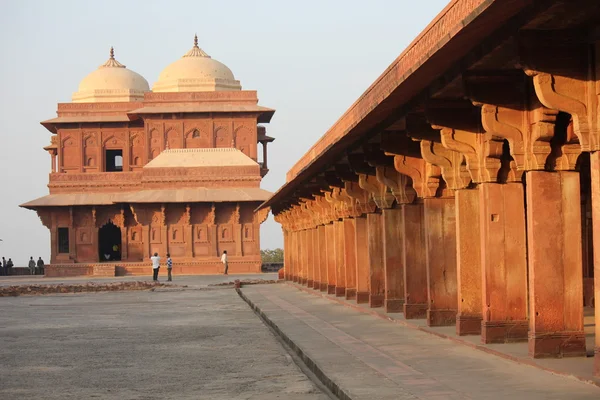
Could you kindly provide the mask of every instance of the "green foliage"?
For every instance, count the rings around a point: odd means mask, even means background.
[[[267,263],[283,263],[284,259],[284,256],[283,249],[279,248],[271,250],[272,249],[261,250],[261,256],[262,262]]]

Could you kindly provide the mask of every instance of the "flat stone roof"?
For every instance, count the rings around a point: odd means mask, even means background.
[[[143,167],[144,169],[151,168],[180,167],[206,167],[255,166],[259,164],[236,148],[195,148],[193,149],[170,149],[162,151],[158,156]]]

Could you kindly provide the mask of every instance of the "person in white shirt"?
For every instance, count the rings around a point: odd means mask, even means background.
[[[228,265],[227,252],[228,251],[224,250],[221,259],[222,264],[223,262],[224,268],[224,275],[228,275]]]
[[[153,272],[153,281],[158,281],[158,276],[160,265],[160,258],[158,255],[158,253],[153,253],[155,254],[151,257],[150,258],[152,262]]]

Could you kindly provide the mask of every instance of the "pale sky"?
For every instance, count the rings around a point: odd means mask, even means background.
[[[152,87],[162,69],[185,54],[192,47],[194,33],[198,34],[200,47],[212,57],[228,66],[245,89],[258,91],[259,105],[277,109],[271,123],[266,125],[267,134],[277,139],[269,147],[269,173],[262,182],[262,188],[275,192],[285,181],[285,173],[367,88],[446,5],[447,0],[330,0],[292,2],[281,0],[160,1],[0,0],[0,38],[2,57],[0,64],[0,187],[0,256],[11,257],[17,266],[24,266],[30,256],[42,256],[48,263],[50,251],[49,233],[33,211],[19,208],[20,204],[48,194],[48,174],[50,170],[50,156],[42,148],[49,144],[51,134],[38,122],[55,117],[58,102],[69,102],[81,79],[107,60],[110,46],[114,46],[117,60],[145,77]],[[261,245],[262,249],[283,247],[281,228],[271,216],[261,227]]]

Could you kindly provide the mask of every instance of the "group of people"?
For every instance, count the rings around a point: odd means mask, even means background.
[[[44,262],[40,256],[38,259],[36,264],[36,261],[31,256],[28,265],[28,267],[31,275],[43,275],[44,273]]]
[[[31,256],[28,265],[29,270],[31,275],[44,275],[44,262],[40,256],[36,262]],[[8,276],[13,275],[12,269],[15,265],[10,257],[7,261],[3,256],[2,261],[0,267],[0,276]]]
[[[2,258],[2,264],[0,270],[0,275],[5,276],[13,275],[12,274],[12,269],[14,266],[14,264],[11,258],[8,259],[8,262],[3,256]]]
[[[160,266],[160,257],[156,251],[152,257],[150,257],[150,258],[152,262],[153,272],[153,281],[157,282],[158,281],[158,277]],[[167,258],[167,262],[166,260],[168,275],[168,281],[172,281],[172,261],[171,257],[169,253],[166,254]]]
[[[158,276],[160,268],[160,256],[155,252],[153,256],[149,258],[152,260],[153,275],[153,281],[158,282]],[[169,253],[166,254],[167,260],[166,259],[167,270],[168,274],[167,281],[172,281],[172,267],[173,265],[171,257]],[[221,257],[221,261],[224,267],[224,275],[228,275],[228,263],[227,252],[225,249]]]

